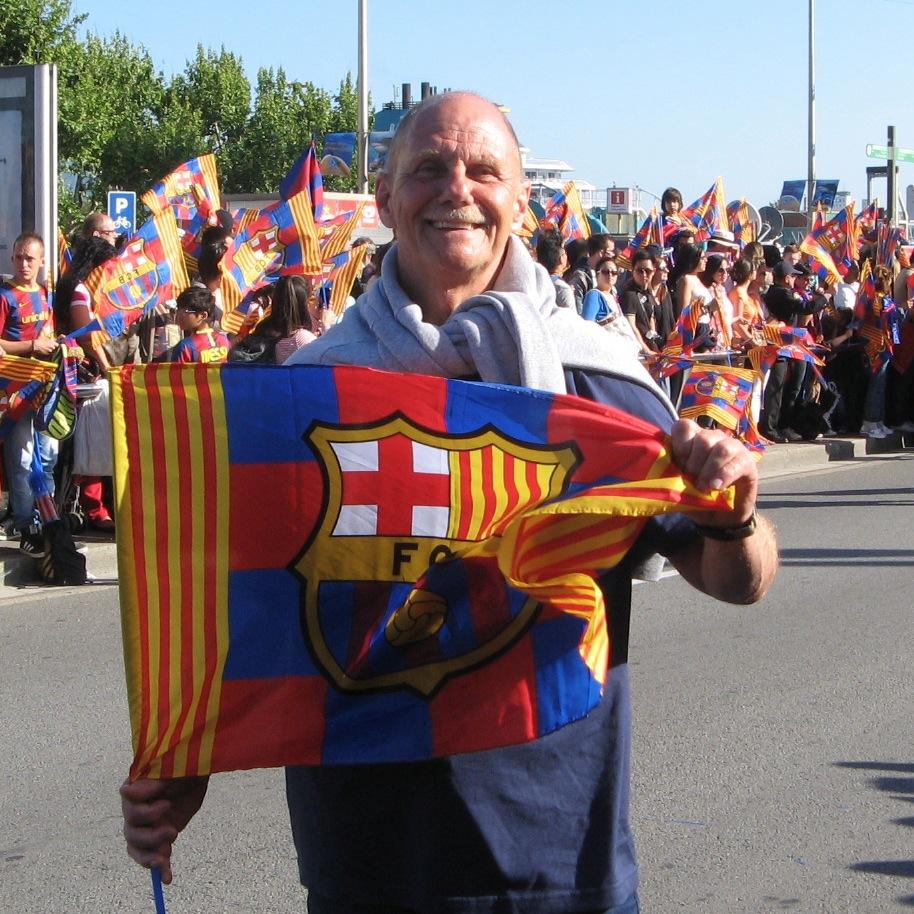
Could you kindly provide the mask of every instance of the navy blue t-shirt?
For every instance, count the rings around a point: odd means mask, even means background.
[[[636,546],[622,564],[600,579],[610,616],[611,667],[601,704],[585,718],[531,743],[417,763],[288,768],[286,775],[288,800],[302,883],[319,896],[352,905],[396,906],[424,914],[567,914],[610,907],[624,902],[637,888],[638,872],[629,819],[631,708],[627,656],[631,601],[631,568],[648,552],[670,555],[695,537],[693,524],[680,514],[650,520]],[[568,391],[670,426],[671,414],[651,387],[596,374],[567,373]]]

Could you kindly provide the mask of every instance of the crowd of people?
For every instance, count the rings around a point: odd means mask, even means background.
[[[32,232],[24,232],[13,242],[12,271],[0,283],[0,351],[5,354],[51,360],[59,356],[61,339],[76,334],[84,356],[78,368],[82,395],[73,446],[65,452],[72,465],[72,504],[59,506],[70,515],[72,527],[86,525],[97,532],[113,534],[115,525],[112,503],[111,450],[106,420],[92,425],[90,434],[88,415],[108,410],[107,374],[112,367],[139,362],[200,363],[214,365],[233,360],[280,364],[332,326],[338,317],[321,298],[309,276],[285,276],[255,289],[243,331],[230,337],[219,327],[223,312],[220,262],[233,241],[232,218],[227,211],[219,209],[201,235],[195,275],[191,285],[172,300],[160,303],[146,319],[131,324],[121,336],[113,339],[103,332],[78,333],[96,319],[92,295],[84,282],[92,271],[118,254],[125,240],[108,214],[92,213],[83,221],[70,250],[70,258],[51,295],[38,279],[47,266],[44,239]],[[59,476],[60,441],[34,425],[34,411],[14,398],[4,417],[7,427],[2,434],[6,504],[2,533],[19,541],[21,553],[41,560],[48,549],[36,500],[36,466],[41,468],[40,490],[54,494]],[[378,265],[375,257],[370,257],[354,290],[359,291]],[[368,239],[357,239],[356,244],[371,244]],[[79,472],[82,467],[92,468],[92,473]]]
[[[874,263],[874,245],[863,246],[860,262],[851,264],[842,280],[822,282],[795,245],[738,243],[731,232],[718,231],[702,244],[695,244],[695,228],[681,218],[682,196],[676,188],[668,188],[661,199],[665,225],[674,227],[666,246],[652,243],[625,256],[608,233],[567,241],[557,229],[539,232],[530,253],[550,275],[557,305],[626,338],[647,365],[656,364],[675,337],[677,324],[687,305],[697,314],[694,356],[725,353],[730,364],[747,366],[746,351],[764,342],[765,324],[807,331],[824,363],[820,370],[805,360],[782,355],[759,377],[753,415],[763,439],[774,444],[842,434],[884,438],[896,432],[914,433],[914,270],[905,247],[896,250],[892,266]],[[86,354],[81,379],[96,382],[106,404],[105,378],[110,367],[136,361],[221,363],[228,360],[281,364],[329,329],[338,319],[307,276],[287,276],[254,290],[243,332],[229,337],[220,327],[223,311],[220,262],[233,241],[232,217],[220,209],[201,235],[193,285],[114,341],[90,333],[80,340]],[[72,259],[50,300],[37,278],[45,265],[44,240],[26,232],[14,243],[12,276],[0,286],[0,343],[5,353],[52,359],[59,338],[79,330],[95,318],[91,295],[84,282],[91,271],[118,253],[120,240],[108,215],[94,212],[84,221],[73,247]],[[45,550],[30,479],[36,449],[47,485],[53,493],[58,441],[35,430],[27,412],[12,424],[3,441],[8,502],[4,528],[26,554],[40,559]],[[892,301],[896,348],[890,358],[874,358],[857,302],[861,270],[870,261],[878,310]],[[100,475],[76,474],[79,512],[95,530],[114,532],[110,484]],[[378,273],[389,244],[376,248],[365,238],[354,243],[371,245],[371,256],[348,301],[350,305]],[[679,399],[683,373],[655,377],[674,403]]]
[[[754,346],[765,345],[764,326],[794,329],[806,337],[823,365],[781,354],[760,379],[755,419],[762,435],[770,443],[793,442],[820,436],[861,435],[877,438],[914,431],[914,277],[908,248],[898,247],[891,266],[876,263],[875,245],[863,245],[859,262],[850,264],[841,280],[823,281],[796,244],[737,243],[731,232],[718,231],[704,244],[695,244],[693,227],[684,225],[670,237],[669,248],[652,243],[624,259],[607,233],[565,243],[557,229],[540,235],[534,254],[551,275],[559,305],[574,309],[584,319],[629,335],[643,360],[656,363],[674,338],[677,322],[688,304],[698,312],[696,338],[691,349],[696,357],[725,354],[730,365],[750,365],[744,356]],[[891,313],[893,346],[890,352],[872,346],[872,334],[858,300],[861,272],[866,264],[874,279],[870,313]],[[682,198],[672,187],[664,193],[663,204],[674,219]],[[681,385],[681,374],[660,380],[675,402]]]
[[[874,263],[873,244],[862,248],[860,262],[851,264],[842,280],[822,282],[795,245],[738,243],[730,232],[718,231],[697,245],[693,226],[681,219],[682,196],[671,187],[661,197],[665,225],[675,227],[666,246],[653,243],[624,256],[608,233],[566,241],[558,230],[540,231],[530,253],[549,273],[558,305],[627,339],[647,365],[657,362],[675,336],[678,321],[687,305],[698,313],[693,354],[725,353],[730,364],[743,365],[748,349],[762,343],[765,324],[807,331],[824,363],[820,369],[801,359],[780,356],[759,378],[753,416],[763,439],[774,444],[825,436],[861,434],[877,438],[914,431],[914,270],[905,247],[896,250],[892,266]],[[106,403],[105,379],[110,367],[136,361],[221,363],[227,360],[281,364],[329,329],[338,319],[306,276],[287,276],[255,290],[243,332],[230,338],[219,326],[223,313],[220,262],[234,239],[231,215],[220,209],[202,234],[193,285],[118,338],[99,341],[99,334],[89,334],[80,341],[85,351],[82,379],[96,382]],[[12,276],[0,287],[0,343],[7,354],[52,358],[59,338],[86,326],[95,317],[91,295],[84,282],[91,271],[118,253],[119,238],[110,216],[95,212],[85,220],[74,243],[70,265],[60,278],[50,304],[38,277],[46,262],[42,238],[26,232],[14,243]],[[30,479],[36,448],[47,486],[53,493],[58,441],[35,430],[27,412],[12,424],[3,441],[8,498],[4,528],[26,554],[39,558],[45,550]],[[892,301],[896,349],[890,358],[874,358],[857,302],[861,270],[869,260],[879,307]],[[95,530],[114,532],[110,484],[101,476],[76,473],[79,513]],[[375,248],[347,303],[354,301],[379,270],[389,244]],[[656,379],[675,404],[684,375],[680,372]]]

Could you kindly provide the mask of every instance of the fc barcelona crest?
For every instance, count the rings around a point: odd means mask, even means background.
[[[323,506],[315,529],[293,566],[304,585],[303,626],[317,661],[340,691],[359,692],[406,688],[431,697],[446,679],[482,664],[513,644],[529,627],[538,612],[537,603],[505,583],[494,556],[462,561],[459,551],[470,544],[491,540],[495,543],[510,521],[526,510],[563,494],[580,457],[574,444],[542,446],[518,442],[489,427],[469,435],[452,435],[420,428],[399,414],[377,423],[357,426],[314,424],[304,436],[319,463],[323,478]]]
[[[115,270],[102,288],[102,293],[115,309],[123,311],[142,310],[154,300],[158,289],[159,281],[157,264],[155,256],[150,256],[146,249],[148,242],[143,237],[138,237],[129,243],[119,258],[119,269]]]

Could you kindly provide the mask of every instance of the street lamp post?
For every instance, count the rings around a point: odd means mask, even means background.
[[[359,192],[364,194],[368,192],[368,115],[367,62],[367,0],[359,0],[358,57],[358,141],[357,145],[358,163],[358,186]]]
[[[808,226],[811,231],[813,223],[814,209],[813,199],[815,188],[815,0],[809,0],[809,99],[808,122],[808,159],[807,206]]]

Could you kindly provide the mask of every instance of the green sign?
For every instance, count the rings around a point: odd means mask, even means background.
[[[870,145],[866,145],[866,153],[867,157],[878,159],[888,160],[890,151],[888,147],[882,146]],[[894,148],[895,162],[914,162],[914,149],[899,147]]]

